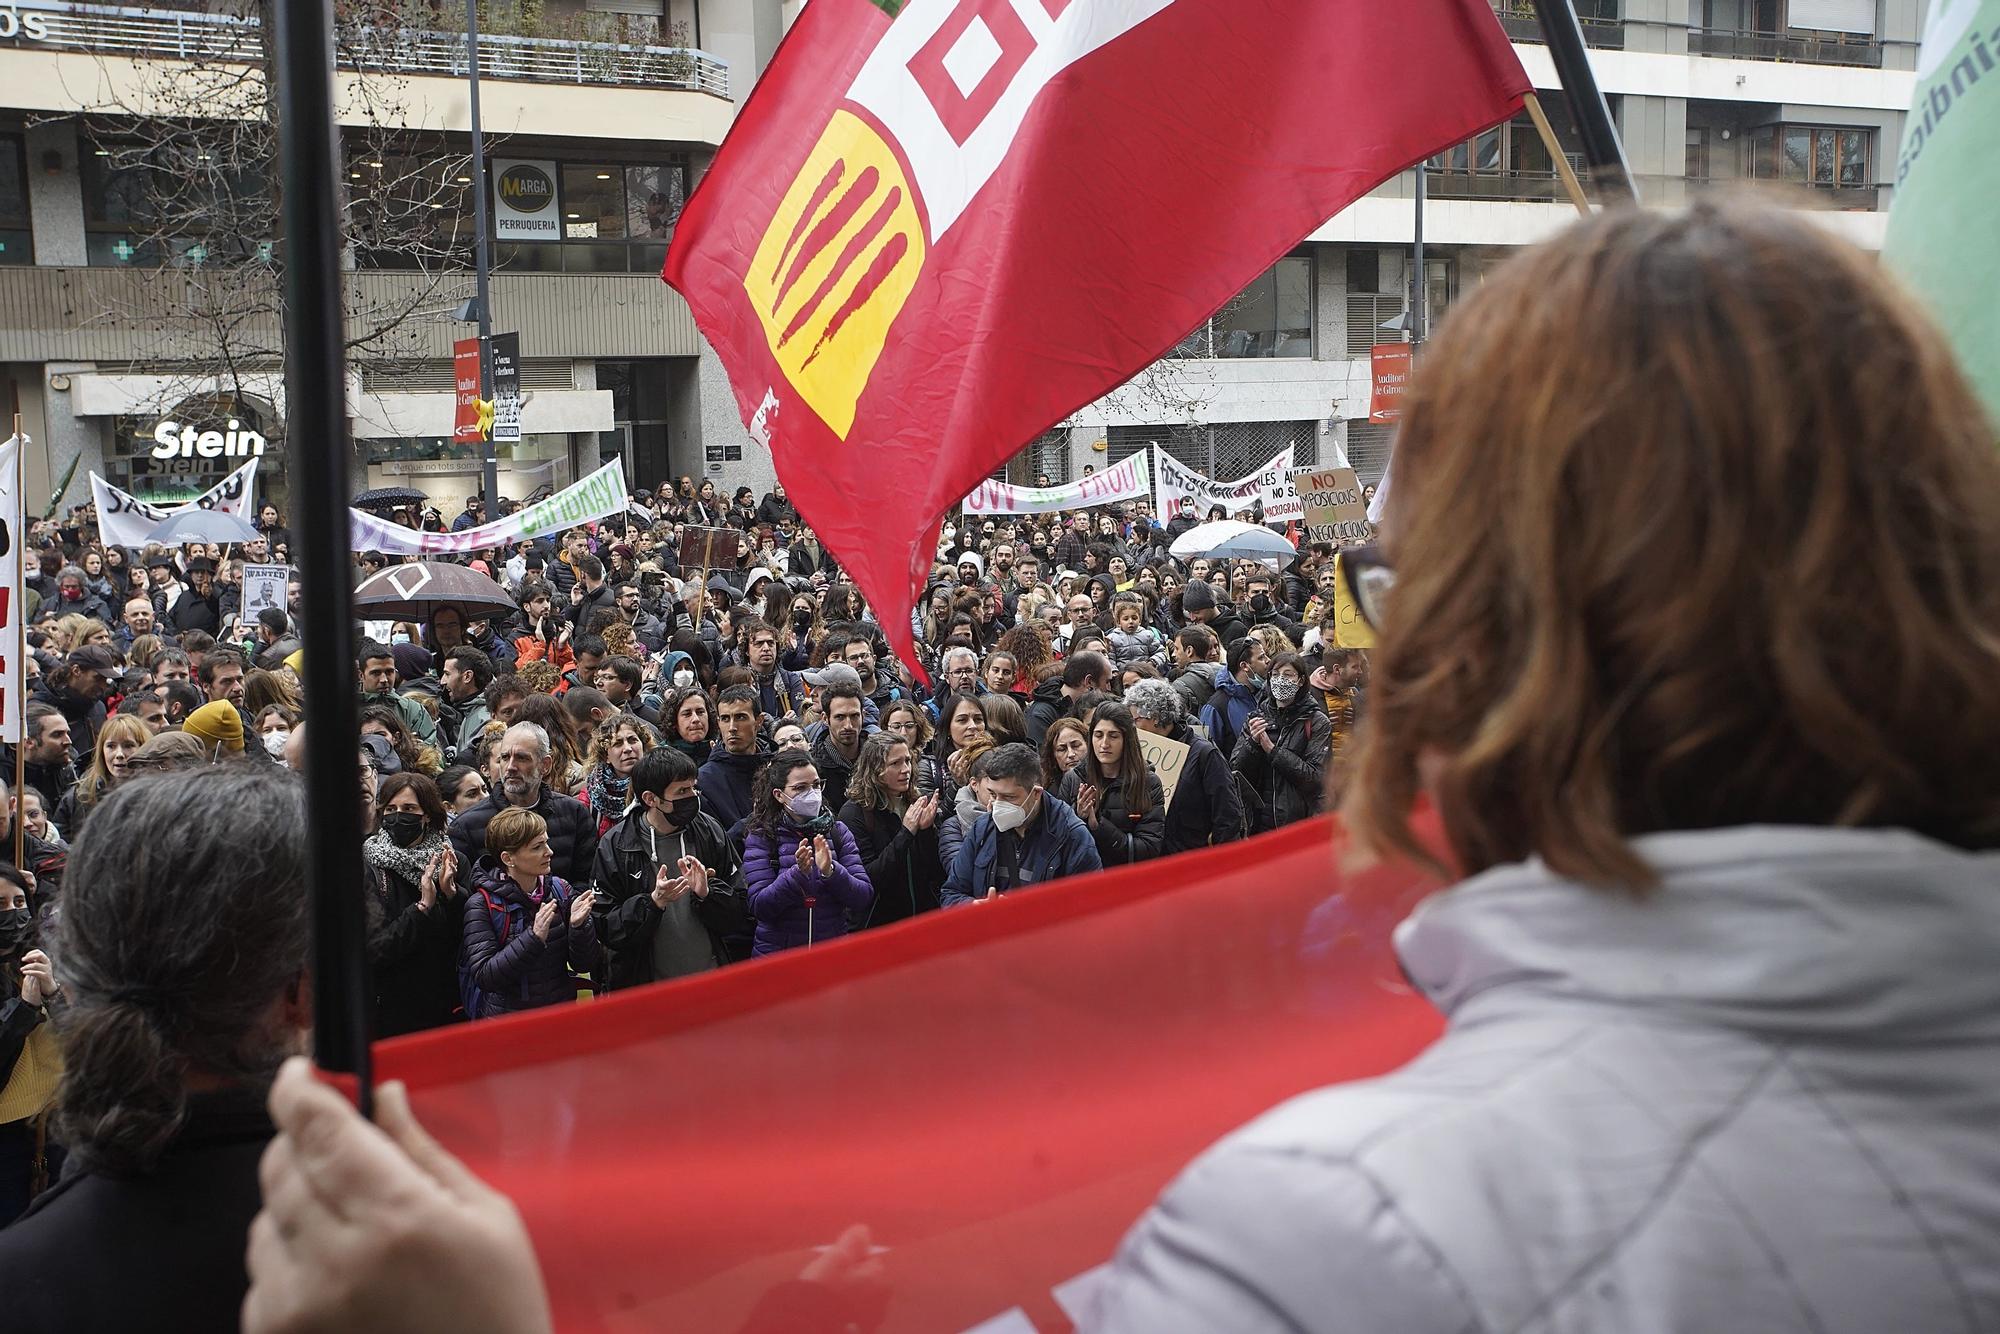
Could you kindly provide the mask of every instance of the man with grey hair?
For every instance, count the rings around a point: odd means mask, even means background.
[[[553,873],[580,891],[590,883],[597,841],[596,818],[586,804],[552,789],[547,783],[553,754],[548,734],[537,724],[522,721],[508,728],[501,739],[497,756],[502,778],[481,802],[460,814],[448,829],[463,877],[469,885],[474,864],[486,853],[485,834],[488,823],[500,810],[510,806],[532,810],[547,822]]]
[[[956,692],[978,696],[987,693],[979,678],[979,659],[975,651],[963,645],[955,645],[945,649],[940,660],[939,680],[932,699],[924,705],[934,728],[939,724],[943,703],[950,694]]]
[[[1162,679],[1141,679],[1127,688],[1123,697],[1139,730],[1188,746],[1189,753],[1166,813],[1163,856],[1243,838],[1246,826],[1245,811],[1227,758],[1197,729],[1187,726],[1182,696],[1175,687]]]

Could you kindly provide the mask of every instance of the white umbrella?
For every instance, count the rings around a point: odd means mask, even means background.
[[[1219,520],[1199,525],[1187,531],[1172,543],[1169,553],[1178,558],[1240,559],[1258,561],[1287,561],[1296,555],[1296,548],[1286,538],[1266,527],[1237,520]]]

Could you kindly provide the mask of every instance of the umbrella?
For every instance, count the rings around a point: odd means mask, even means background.
[[[448,562],[422,562],[391,566],[363,580],[354,591],[354,611],[365,619],[425,620],[440,607],[457,607],[469,621],[489,619],[514,613],[518,605],[499,583],[466,567]]]
[[[428,495],[423,491],[407,487],[384,487],[363,492],[353,497],[350,504],[354,507],[366,510],[392,510],[398,507],[428,503]]]
[[[1172,543],[1169,553],[1178,558],[1240,559],[1258,561],[1286,561],[1296,556],[1296,547],[1281,535],[1264,526],[1233,520],[1218,520],[1190,528]]]
[[[168,516],[146,535],[146,542],[167,545],[183,545],[191,542],[244,543],[260,539],[262,535],[250,523],[239,517],[221,510],[189,506]]]

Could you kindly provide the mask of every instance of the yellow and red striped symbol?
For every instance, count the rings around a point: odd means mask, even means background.
[[[927,243],[909,183],[893,150],[865,121],[847,111],[836,111],[764,234],[743,283],[780,368],[800,397],[844,440],[852,426],[857,403],[886,344],[889,329],[909,297],[924,262]]]

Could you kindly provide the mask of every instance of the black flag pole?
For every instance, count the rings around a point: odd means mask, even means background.
[[[1607,103],[1591,69],[1581,25],[1572,0],[1534,0],[1537,17],[1594,182],[1599,185],[1607,198],[1621,196],[1629,202],[1639,202],[1636,186]]]
[[[332,16],[328,0],[277,0],[274,25],[282,204],[287,449],[302,592],[302,633],[305,655],[307,851],[315,937],[313,959],[315,1058],[321,1069],[354,1075],[363,1114],[372,1112],[362,880],[357,706],[353,662],[347,420],[345,398],[340,219],[343,202],[332,100]]]

